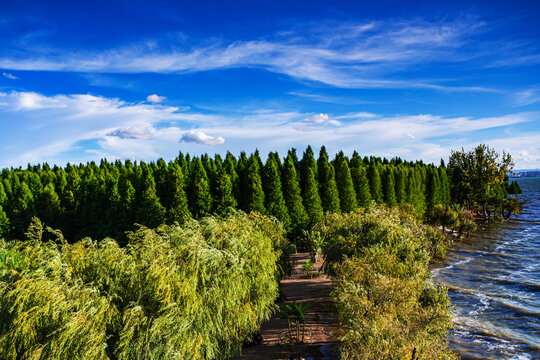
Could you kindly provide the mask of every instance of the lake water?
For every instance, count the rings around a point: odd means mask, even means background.
[[[523,178],[518,181],[524,193],[519,196],[526,201],[522,213],[498,227],[479,229],[471,238],[457,244],[447,253],[447,257],[432,271],[434,282],[447,286],[450,299],[454,306],[455,328],[450,335],[451,347],[465,359],[540,359],[540,178]]]

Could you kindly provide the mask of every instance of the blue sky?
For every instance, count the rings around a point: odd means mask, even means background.
[[[540,168],[540,5],[535,1],[380,1],[376,3],[317,1],[122,1],[0,1],[0,168],[46,162],[61,164],[109,158],[146,160],[173,159],[179,151],[195,154],[251,151],[280,151],[283,155],[291,146],[303,150],[309,143],[316,149],[325,144],[330,152],[358,150],[362,155],[396,156],[438,163],[440,158],[447,159],[452,149],[471,148],[482,141],[512,154],[517,168]]]

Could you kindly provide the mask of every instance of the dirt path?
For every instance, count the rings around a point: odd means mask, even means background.
[[[271,319],[263,324],[261,330],[263,341],[261,345],[245,348],[242,356],[234,358],[235,360],[252,359],[303,359],[324,360],[337,359],[332,354],[332,349],[336,343],[335,335],[336,330],[335,319],[331,300],[329,295],[332,288],[332,284],[329,278],[325,276],[306,278],[302,270],[303,263],[309,259],[309,253],[299,253],[294,256],[295,266],[291,278],[282,280],[281,284],[285,299],[276,304],[280,306],[291,303],[295,300],[300,303],[312,302],[310,308],[306,310],[306,326],[304,344],[289,346],[283,336],[287,333],[287,321],[280,318],[279,313],[275,314]],[[322,260],[315,264],[318,270],[322,265]]]

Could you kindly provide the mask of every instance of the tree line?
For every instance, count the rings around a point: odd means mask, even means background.
[[[317,158],[309,145],[300,158],[293,147],[282,160],[277,152],[269,153],[264,163],[258,151],[248,155],[243,151],[237,158],[229,152],[224,156],[192,156],[181,153],[168,163],[161,159],[155,162],[109,161],[102,159],[99,165],[94,162],[76,165],[68,164],[64,167],[51,166],[46,163],[22,168],[3,169],[0,175],[0,236],[8,238],[22,238],[31,218],[35,216],[51,227],[61,229],[67,239],[74,241],[83,237],[102,238],[110,236],[124,242],[126,231],[133,230],[135,222],[152,228],[164,224],[182,223],[189,218],[199,219],[209,215],[225,216],[235,208],[248,212],[254,211],[276,217],[293,237],[321,220],[326,212],[334,213],[349,212],[359,207],[368,207],[373,202],[394,207],[404,204],[411,204],[419,214],[431,215],[438,204],[448,207],[450,204],[476,200],[462,190],[465,186],[459,183],[465,176],[457,171],[459,163],[451,159],[451,180],[443,162],[438,166],[394,158],[362,157],[355,151],[350,158],[340,151],[331,160],[324,146],[320,150]]]

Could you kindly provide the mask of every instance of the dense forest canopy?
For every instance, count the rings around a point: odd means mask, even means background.
[[[506,173],[511,170],[511,157],[503,153],[502,162],[494,151],[484,144],[469,152],[453,152],[447,169],[443,162],[438,166],[394,158],[362,157],[355,151],[350,158],[340,151],[331,161],[323,145],[316,160],[313,148],[308,147],[300,159],[295,149],[290,149],[283,161],[277,152],[270,153],[264,163],[258,151],[249,155],[242,152],[238,158],[229,153],[223,158],[219,155],[211,157],[206,154],[196,157],[181,153],[176,159],[167,163],[162,158],[155,162],[109,161],[102,159],[99,165],[94,162],[76,165],[68,164],[63,168],[44,164],[19,168],[3,169],[0,175],[0,236],[7,238],[22,238],[31,218],[36,216],[53,228],[61,229],[67,239],[74,241],[87,236],[94,238],[113,237],[125,243],[125,232],[134,229],[135,223],[151,227],[182,222],[191,217],[198,219],[211,214],[222,216],[234,209],[271,215],[281,221],[289,234],[295,235],[319,221],[325,212],[338,213],[352,211],[359,206],[368,207],[373,201],[378,204],[385,203],[391,207],[411,203],[419,214],[433,216],[437,206],[454,204],[469,205],[473,203],[485,205],[494,199],[498,201],[507,197],[509,188]]]

